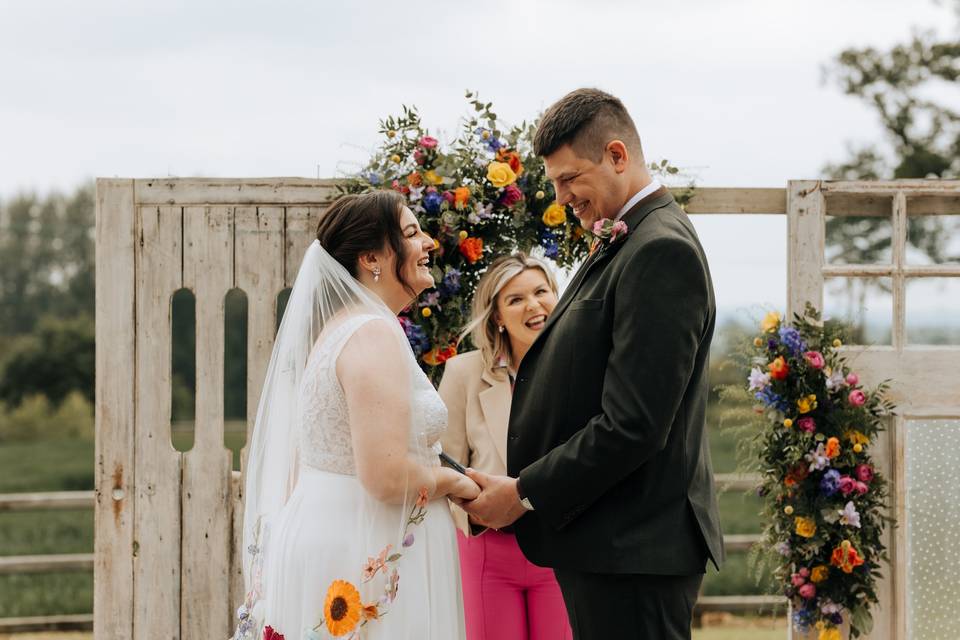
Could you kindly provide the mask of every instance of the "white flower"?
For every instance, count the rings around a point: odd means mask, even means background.
[[[857,511],[852,501],[848,501],[843,510],[839,510],[840,518],[840,522],[845,525],[860,528],[861,526],[860,519],[860,515]]]
[[[750,391],[759,390],[765,388],[770,382],[770,375],[762,372],[763,371],[757,367],[753,367],[748,378],[749,388]]]
[[[834,391],[842,387],[845,383],[845,379],[841,371],[836,370],[829,375],[825,381],[826,387],[829,391]]]
[[[829,466],[829,458],[826,454],[824,444],[818,444],[816,449],[811,451],[804,456],[806,461],[810,462],[809,471],[821,470]]]
[[[479,216],[476,213],[472,212],[467,217],[468,221],[472,224],[478,224],[481,220]]]
[[[410,202],[416,202],[420,200],[425,187],[410,187],[409,198]]]

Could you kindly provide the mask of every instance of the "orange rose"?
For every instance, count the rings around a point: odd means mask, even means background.
[[[436,347],[423,355],[422,357],[423,361],[432,366],[437,366],[445,362],[457,354],[456,346],[451,345],[445,348]]]
[[[456,208],[461,208],[467,205],[469,201],[471,193],[469,188],[465,187],[459,187],[454,190],[454,200]]]
[[[827,441],[825,449],[825,453],[828,458],[835,458],[840,455],[840,444],[839,439],[835,437],[830,437]]]
[[[849,540],[843,540],[840,546],[834,548],[831,557],[831,565],[839,567],[845,573],[851,573],[855,567],[862,565],[865,562],[852,545]]]
[[[482,257],[483,249],[483,242],[481,238],[468,237],[459,242],[459,248],[460,252],[467,260],[471,264],[476,262]]]
[[[407,177],[408,183],[410,186],[417,187],[422,186],[423,182],[422,176],[418,172],[414,171]]]
[[[786,379],[789,372],[789,367],[783,356],[778,356],[775,360],[768,364],[768,369],[770,372],[770,376],[774,379],[781,380]]]
[[[497,159],[502,162],[506,162],[518,177],[523,171],[523,167],[519,155],[514,151],[505,152],[502,148],[497,153]]]

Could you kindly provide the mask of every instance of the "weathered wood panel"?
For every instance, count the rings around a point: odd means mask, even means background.
[[[181,454],[173,449],[170,432],[171,404],[171,301],[173,293],[182,286],[182,211],[180,207],[146,206],[139,209],[140,228],[136,270],[137,281],[136,400],[137,406],[135,490],[136,496],[135,537],[132,549],[135,557],[133,598],[134,632],[131,638],[163,640],[180,637],[181,572],[180,519]]]
[[[135,344],[135,194],[132,180],[99,179],[97,183],[96,206],[96,307],[95,472],[96,505],[95,509],[94,628],[98,638],[119,640],[133,637],[133,622],[131,597],[133,590],[135,500],[133,490],[135,455]]]
[[[232,455],[224,444],[224,298],[233,285],[234,213],[232,206],[184,207],[184,285],[194,291],[196,298],[196,408],[194,447],[183,455],[181,502],[182,577],[181,582],[181,638],[224,638],[230,631],[231,614],[229,583],[232,524],[232,499],[230,477]]]

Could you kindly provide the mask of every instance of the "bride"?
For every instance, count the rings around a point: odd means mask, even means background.
[[[383,191],[339,198],[323,216],[315,240],[305,254],[278,333],[258,409],[246,469],[243,540],[246,598],[239,610],[235,640],[314,640],[328,637],[450,639],[465,637],[454,528],[445,497],[474,499],[480,491],[470,478],[439,465],[435,445],[446,426],[446,409],[427,377],[420,371],[396,315],[434,281],[427,263],[434,244],[398,193]]]

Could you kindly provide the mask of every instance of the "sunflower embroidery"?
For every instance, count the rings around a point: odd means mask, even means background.
[[[328,589],[324,606],[324,617],[326,628],[333,636],[338,637],[348,634],[355,629],[360,619],[363,607],[361,603],[360,594],[356,587],[349,582],[341,580],[335,580]]]

